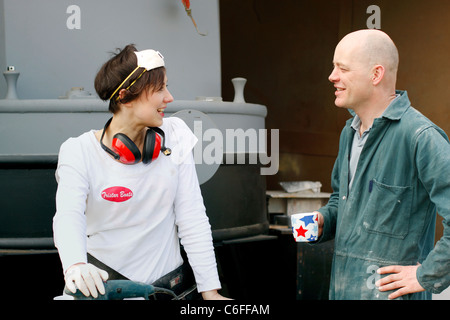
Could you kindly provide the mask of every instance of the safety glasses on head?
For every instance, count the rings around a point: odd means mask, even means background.
[[[140,51],[135,53],[137,57],[137,66],[125,79],[117,88],[112,94],[109,99],[110,101],[115,95],[122,87],[132,76],[139,68],[145,68],[142,72],[126,89],[128,90],[145,72],[156,68],[165,66],[164,62],[164,58],[160,52],[150,49]],[[119,97],[115,98],[118,99]]]

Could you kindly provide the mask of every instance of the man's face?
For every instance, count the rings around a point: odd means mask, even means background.
[[[371,80],[372,75],[368,66],[367,59],[361,54],[362,50],[357,45],[348,41],[341,41],[336,48],[333,61],[333,70],[329,77],[329,81],[333,83],[336,89],[335,94],[335,106],[357,110],[364,106],[369,99],[373,88]]]

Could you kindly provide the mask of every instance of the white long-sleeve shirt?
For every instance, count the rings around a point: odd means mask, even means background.
[[[180,253],[179,238],[188,256],[189,262],[193,269],[199,292],[220,288],[210,226],[201,195],[192,154],[192,149],[197,140],[185,123],[180,119],[172,117],[165,120],[161,128],[165,133],[165,145],[173,150],[169,157],[160,154],[156,160],[147,165],[140,163],[133,165],[127,165],[119,163],[103,150],[95,136],[95,130],[87,132],[76,138],[70,138],[61,146],[56,174],[58,185],[56,200],[57,211],[53,220],[54,240],[62,262],[64,271],[73,264],[86,261],[86,251],[101,261],[130,279],[150,284],[162,276],[181,265],[183,261]]]

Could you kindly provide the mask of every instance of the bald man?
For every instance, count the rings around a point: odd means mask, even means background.
[[[446,133],[411,106],[406,91],[396,91],[396,82],[399,57],[396,46],[386,33],[378,30],[361,30],[349,34],[340,41],[335,50],[332,73],[329,77],[335,88],[335,106],[349,110],[354,117],[348,121],[341,134],[338,155],[332,173],[332,184],[333,192],[327,205],[319,210],[320,242],[335,238],[335,244],[329,298],[337,299],[431,299],[431,293],[439,293],[450,285],[450,145]],[[444,218],[444,236],[434,245],[436,211]]]

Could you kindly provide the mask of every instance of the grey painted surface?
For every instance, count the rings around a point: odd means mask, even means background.
[[[133,42],[139,50],[151,48],[158,50],[164,55],[168,72],[170,89],[175,99],[191,100],[198,96],[221,96],[220,44],[218,0],[192,0],[191,9],[200,31],[207,32],[207,36],[198,35],[180,0],[131,0],[127,1],[99,0],[92,1],[88,0],[0,0],[0,70],[5,71],[7,66],[12,65],[21,73],[18,82],[18,94],[20,99],[55,99],[66,94],[72,87],[84,87],[86,91],[95,94],[93,83],[95,75],[100,67],[110,56],[109,52]],[[79,6],[80,29],[71,29],[66,25],[71,23],[74,12],[67,9],[72,5]],[[0,74],[0,99],[6,95],[6,82]]]
[[[0,151],[0,155],[30,155],[57,154],[61,143],[70,137],[75,137],[91,129],[101,129],[111,115],[108,111],[107,104],[98,99],[39,99],[37,100],[0,100]],[[213,101],[178,100],[169,104],[166,113],[167,117],[181,110],[198,110],[208,115],[222,133],[224,138],[227,129],[257,130],[265,128],[266,107],[258,104],[223,102]],[[228,152],[247,152],[253,150],[237,150],[237,143],[234,149]]]

